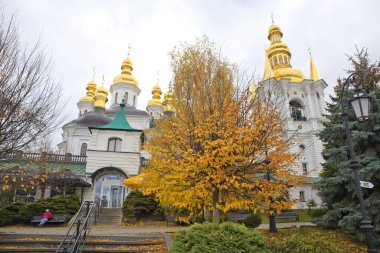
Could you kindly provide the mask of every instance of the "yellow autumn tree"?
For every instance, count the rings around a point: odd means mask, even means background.
[[[149,166],[144,172],[142,191],[147,194],[154,194],[163,206],[188,210],[192,216],[212,209],[214,222],[219,223],[221,212],[226,212],[232,209],[245,209],[255,212],[259,210],[281,210],[289,208],[293,203],[287,199],[287,189],[297,183],[297,178],[289,169],[295,158],[289,151],[290,143],[282,138],[283,128],[278,104],[268,99],[268,96],[253,96],[242,82],[247,79],[239,75],[235,67],[226,60],[208,38],[205,37],[196,41],[194,45],[182,44],[170,53],[173,72],[174,98],[173,107],[175,111],[174,116],[165,118],[157,123],[155,128],[149,131],[149,138],[146,148],[151,154]],[[267,174],[273,179],[268,180]]]

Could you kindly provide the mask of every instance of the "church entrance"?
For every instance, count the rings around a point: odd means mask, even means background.
[[[113,170],[107,169],[98,175],[95,180],[95,199],[100,199],[102,207],[111,208],[118,208],[122,207],[125,197],[128,192],[128,188],[123,184],[123,180],[127,177],[124,174],[117,170]]]

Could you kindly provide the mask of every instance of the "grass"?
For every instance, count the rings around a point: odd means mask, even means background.
[[[300,228],[279,229],[277,233],[271,233],[266,230],[258,230],[272,243],[278,243],[283,245],[286,239],[290,236],[296,233],[306,237],[313,238],[319,238],[327,241],[335,245],[338,250],[337,253],[363,253],[367,252],[366,246],[364,243],[356,241],[353,237],[342,232],[338,230],[326,230],[316,227],[302,227]]]

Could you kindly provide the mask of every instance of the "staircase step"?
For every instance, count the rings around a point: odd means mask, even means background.
[[[166,249],[165,241],[161,234],[145,234],[147,235],[117,236],[89,236],[86,242],[85,247],[81,252],[92,253],[108,253],[115,252],[113,253],[150,252],[160,252],[162,253],[167,252]],[[9,234],[2,234],[0,238],[0,252],[17,253],[23,252],[27,253],[34,252],[38,253],[49,252],[55,252],[63,236],[46,235],[48,236],[40,235],[31,235]]]

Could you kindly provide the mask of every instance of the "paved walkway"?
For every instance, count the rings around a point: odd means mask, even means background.
[[[171,233],[175,232],[179,230],[187,229],[189,227],[183,226],[132,226],[122,227],[96,226],[92,226],[90,234],[92,235],[113,236],[123,236],[154,233],[159,233],[166,232]],[[13,234],[30,234],[53,235],[65,235],[67,227],[43,227],[43,228],[28,226],[9,226],[7,227],[0,227],[0,236],[2,233]],[[284,228],[306,226],[315,226],[315,224],[308,222],[297,222],[293,223],[277,223],[277,228]],[[258,227],[258,229],[269,229],[269,224],[263,224]]]

